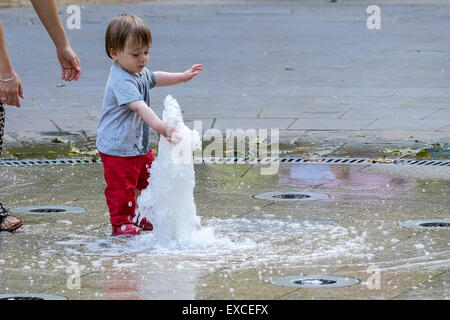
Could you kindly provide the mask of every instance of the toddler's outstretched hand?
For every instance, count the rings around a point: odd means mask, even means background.
[[[184,79],[184,82],[186,82],[190,80],[194,77],[198,75],[198,71],[200,71],[202,70],[202,66],[201,64],[198,64],[194,65],[189,69],[185,71],[183,75]]]

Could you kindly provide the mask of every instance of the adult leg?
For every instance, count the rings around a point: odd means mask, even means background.
[[[18,228],[22,225],[21,221],[10,215],[0,202],[0,231],[8,231],[12,232]],[[5,115],[5,111],[4,106],[0,101],[0,157],[2,152],[3,138],[4,131]]]

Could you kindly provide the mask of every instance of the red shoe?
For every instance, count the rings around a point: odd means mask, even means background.
[[[139,218],[135,217],[133,219],[133,225],[137,227],[141,228],[147,231],[149,231],[153,230],[153,226],[152,223],[145,218],[143,218],[139,224],[137,223],[138,219]]]
[[[133,224],[124,224],[122,225],[117,227],[113,227],[112,236],[129,236],[138,235],[140,234],[140,230],[136,228]]]

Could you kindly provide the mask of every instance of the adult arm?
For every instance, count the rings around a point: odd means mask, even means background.
[[[59,16],[57,6],[55,0],[30,0],[36,12],[52,40],[53,41],[57,51],[57,56],[62,68],[62,79],[67,81],[78,80],[81,74],[81,68],[79,60],[77,56],[71,47],[68,40]]]
[[[19,96],[23,99],[24,97],[21,80],[15,73],[11,64],[8,53],[2,25],[0,20],[0,79],[13,79],[9,81],[0,81],[0,101],[5,103],[9,105],[20,107],[20,103]]]

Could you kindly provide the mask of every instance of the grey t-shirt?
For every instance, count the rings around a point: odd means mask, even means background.
[[[149,90],[155,86],[156,82],[156,75],[145,67],[139,75],[130,73],[118,66],[114,64],[111,68],[103,99],[102,114],[99,122],[96,143],[98,150],[103,153],[109,155],[127,157],[147,154],[150,148],[149,131],[149,127],[138,114],[126,106],[127,103],[139,100],[143,100],[150,106]]]

